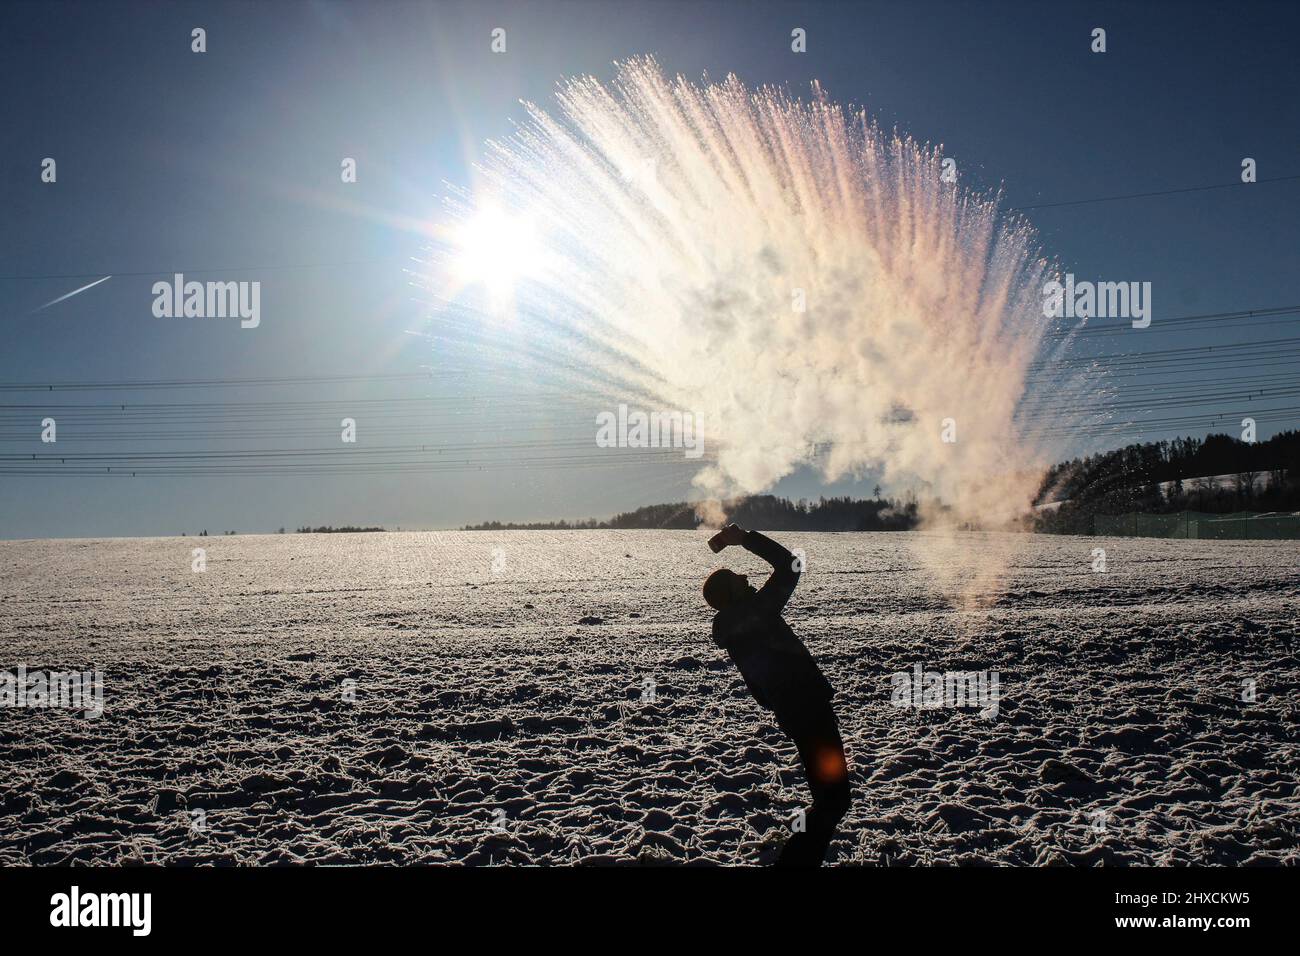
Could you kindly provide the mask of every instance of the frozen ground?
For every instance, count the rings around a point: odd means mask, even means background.
[[[60,710],[0,709],[0,863],[134,862],[197,863],[754,863],[766,858],[806,793],[793,749],[751,700],[729,662],[711,645],[698,582],[718,562],[695,533],[600,531],[268,536],[0,543],[0,669],[103,669],[106,712],[96,720]],[[1300,862],[1300,669],[1296,657],[1300,551],[1295,543],[1025,537],[1006,594],[988,611],[958,612],[936,598],[918,556],[927,539],[912,534],[774,535],[808,554],[808,569],[787,615],[835,685],[856,798],[830,856],[838,864],[1271,864]],[[890,674],[920,663],[929,670],[999,671],[1002,701],[994,720],[967,709],[910,710],[890,706]],[[1006,541],[969,534],[962,547],[999,549]],[[760,571],[758,559],[729,550],[728,563]],[[1092,548],[1106,547],[1108,572],[1092,572]],[[207,548],[207,572],[190,570],[194,546]],[[1243,701],[1244,681],[1256,681],[1255,701]]]

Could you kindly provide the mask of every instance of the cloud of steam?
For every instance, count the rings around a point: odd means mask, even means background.
[[[531,308],[547,315],[578,360],[665,407],[692,410],[704,418],[710,460],[694,481],[713,500],[763,492],[800,467],[815,467],[829,480],[875,472],[888,484],[943,499],[950,522],[997,526],[1026,512],[1049,457],[1045,417],[1017,415],[1050,324],[1042,315],[1042,287],[1056,272],[1037,252],[1031,228],[998,216],[995,203],[944,179],[940,151],[878,130],[863,113],[847,111],[814,90],[813,102],[799,102],[774,89],[749,90],[734,76],[714,85],[667,79],[652,59],[622,64],[610,87],[585,77],[561,85],[558,117],[531,106],[518,134],[489,151],[472,203],[500,202],[540,230],[547,253],[529,276]]]

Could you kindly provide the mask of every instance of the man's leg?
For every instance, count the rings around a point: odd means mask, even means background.
[[[778,714],[778,723],[796,745],[813,796],[813,804],[805,819],[805,831],[795,833],[787,842],[777,862],[778,866],[819,866],[823,862],[827,847],[840,820],[847,811],[850,799],[846,758],[836,719],[830,704],[825,703],[807,713],[803,713],[784,719]]]

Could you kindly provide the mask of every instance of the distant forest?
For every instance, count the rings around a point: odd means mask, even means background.
[[[375,532],[383,532],[388,530],[382,527],[332,526],[320,526],[318,527],[301,527],[296,529],[296,533],[312,533],[316,534],[325,533],[352,533]],[[284,528],[280,528],[280,533],[284,533]]]
[[[854,499],[847,497],[821,498],[815,502],[805,500],[795,501],[770,495],[759,495],[723,505],[730,520],[747,528],[775,531],[859,531],[906,530],[916,526],[918,503],[913,495],[902,501],[880,499]],[[462,530],[673,529],[694,529],[702,523],[693,504],[679,502],[647,506],[616,515],[607,521],[592,520],[568,522],[508,523],[494,522],[466,527]]]
[[[1194,511],[1210,513],[1300,511],[1300,431],[1281,432],[1266,441],[1250,443],[1223,434],[1131,445],[1112,451],[1058,464],[1045,475],[1037,503],[1063,502],[1057,510],[1039,512],[1034,521],[1035,530],[1066,533],[1086,532],[1094,515],[1136,512],[1155,514]],[[1214,476],[1230,476],[1224,484],[1211,481]]]
[[[1025,529],[1053,533],[1088,533],[1095,514],[1168,513],[1187,510],[1215,513],[1300,510],[1300,431],[1285,431],[1263,442],[1249,443],[1222,434],[1129,445],[1119,449],[1061,463],[1047,471],[1035,504],[1063,503],[1025,518]],[[728,519],[748,528],[776,531],[885,531],[913,529],[917,524],[918,500],[911,492],[903,500],[882,498],[878,487],[872,499],[837,497],[795,501],[766,494],[724,504]],[[646,506],[608,519],[522,523],[489,522],[463,527],[467,530],[694,529],[702,523],[690,502]],[[1225,487],[1208,479],[1223,475],[1231,476]]]

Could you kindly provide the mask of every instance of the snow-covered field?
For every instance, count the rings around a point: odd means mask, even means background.
[[[758,574],[762,562],[742,552],[708,553],[703,532],[424,533],[0,542],[0,670],[103,670],[104,714],[95,720],[65,710],[0,708],[0,863],[134,862],[195,863],[756,863],[768,856],[807,793],[792,747],[749,697],[728,659],[708,641],[709,613],[698,593],[702,577],[721,562]],[[954,611],[924,572],[930,541],[916,534],[773,534],[807,553],[807,572],[786,614],[835,685],[856,798],[829,855],[835,864],[1221,864],[1300,863],[1300,668],[1296,656],[1300,553],[1295,542],[1197,541],[1021,536],[1006,594],[985,611]],[[991,720],[968,708],[920,710],[891,706],[891,673],[933,671],[998,671],[1001,699]],[[960,546],[1000,552],[1008,539],[969,534]],[[1107,572],[1092,571],[1095,547],[1106,548]],[[192,548],[206,548],[206,572],[194,572]]]

